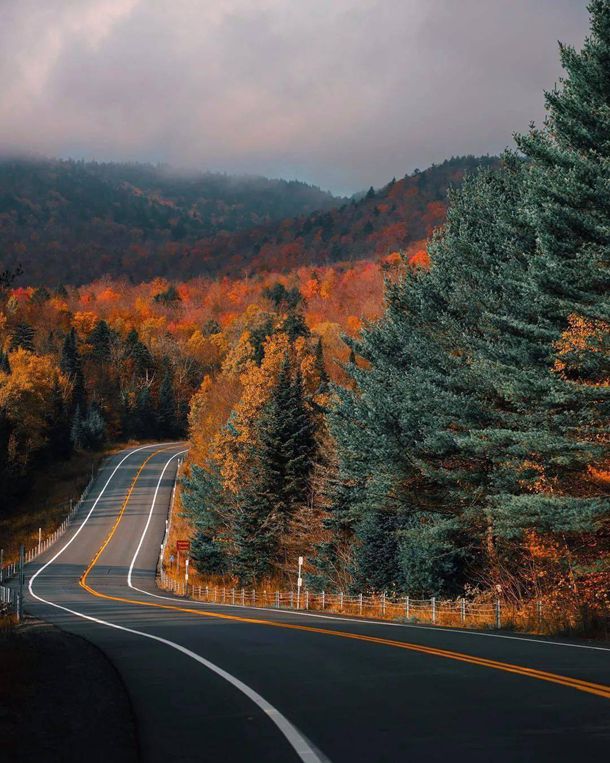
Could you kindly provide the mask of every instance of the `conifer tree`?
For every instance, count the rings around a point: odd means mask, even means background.
[[[106,436],[106,424],[100,406],[94,401],[90,406],[86,417],[82,423],[81,434],[83,441],[83,446],[90,450],[97,450],[102,447]]]
[[[306,503],[311,489],[311,477],[316,450],[314,422],[307,407],[300,370],[293,370],[290,356],[286,354],[282,363],[277,381],[257,421],[256,442],[252,449],[250,477],[238,496],[234,527],[235,554],[234,567],[241,578],[267,574],[273,566],[281,561],[279,557],[281,542],[285,538],[290,518],[298,506]]]
[[[148,439],[155,437],[155,413],[150,390],[148,386],[144,386],[138,392],[136,396],[135,403],[131,418],[132,432],[137,438]]]
[[[316,545],[316,552],[311,562],[315,571],[308,575],[308,583],[315,590],[346,590],[353,586],[354,566],[352,562],[355,536],[355,527],[362,515],[354,509],[358,505],[357,492],[364,486],[352,479],[350,467],[340,462],[329,465],[325,481],[325,496],[327,503],[327,510],[323,525],[326,535],[323,541]]]
[[[111,358],[111,351],[112,333],[106,321],[101,319],[95,326],[93,330],[88,337],[88,341],[92,348],[92,357],[99,363],[108,363]]]
[[[514,533],[525,527],[567,532],[590,528],[595,517],[608,512],[608,500],[587,480],[587,468],[606,454],[608,402],[608,356],[602,349],[608,329],[608,138],[610,127],[608,99],[610,7],[605,2],[592,2],[593,32],[581,55],[564,48],[561,56],[569,76],[560,89],[548,95],[549,118],[545,129],[518,140],[529,162],[507,155],[501,171],[480,173],[452,195],[447,225],[430,243],[431,271],[410,273],[387,286],[387,311],[378,323],[367,328],[355,348],[370,367],[352,368],[357,390],[339,391],[340,402],[331,419],[342,462],[348,465],[348,477],[365,485],[350,507],[364,528],[378,511],[393,511],[406,517],[427,516],[425,537],[435,537],[447,559],[456,559],[451,543],[451,514],[468,524],[472,533]],[[590,336],[570,344],[569,331],[579,319]],[[410,554],[408,545],[396,549],[406,574]]]
[[[77,408],[84,411],[86,407],[86,396],[84,376],[82,368],[82,360],[78,348],[76,331],[73,326],[66,336],[63,343],[60,364],[60,368],[62,372],[70,381],[72,385],[72,406],[75,412]]]
[[[0,408],[0,513],[10,506],[11,497],[15,494],[18,485],[17,481],[18,477],[14,462],[12,461],[9,446],[14,428],[5,408]]]
[[[356,591],[388,592],[403,588],[403,577],[399,562],[398,546],[399,542],[398,529],[399,518],[395,512],[373,511],[365,514],[356,529],[357,542],[353,560],[354,570],[352,588]]]
[[[269,401],[262,411],[258,425],[260,448],[258,455],[258,460],[263,468],[267,470],[269,478],[267,488],[270,497],[277,503],[280,513],[286,515],[293,511],[297,504],[306,500],[316,447],[314,436],[314,425],[305,403],[305,397],[300,369],[292,372],[290,359],[287,355],[283,362],[277,382]]]
[[[7,374],[11,374],[11,369],[8,354],[0,350],[0,371]]]
[[[503,518],[510,518],[520,514],[549,529],[569,531],[589,526],[594,517],[609,513],[607,497],[599,486],[590,485],[589,469],[607,458],[607,422],[610,411],[610,356],[604,349],[610,342],[610,85],[610,7],[605,0],[594,0],[589,5],[592,29],[580,52],[561,45],[561,61],[566,74],[557,88],[546,94],[547,117],[544,128],[516,138],[519,146],[530,161],[523,209],[536,234],[536,249],[529,268],[530,292],[535,298],[535,312],[526,316],[529,334],[544,329],[551,340],[546,361],[552,368],[555,383],[534,390],[533,406],[540,418],[522,433],[522,447],[535,468],[527,481],[544,487],[523,494],[506,496],[497,504]]]
[[[33,327],[29,324],[25,322],[19,322],[14,328],[11,334],[11,338],[9,348],[12,351],[21,348],[34,353],[34,339],[35,333]]]
[[[195,534],[191,550],[198,569],[204,573],[213,574],[222,574],[232,570],[226,542],[222,542],[225,526],[223,517],[230,513],[227,491],[223,489],[222,478],[217,465],[209,461],[204,468],[197,465],[192,466],[188,475],[183,478],[182,505],[185,513],[194,527]]]
[[[325,363],[324,356],[323,346],[321,337],[319,337],[316,345],[315,356],[315,369],[319,382],[317,393],[326,395],[329,391],[329,378]]]
[[[152,357],[146,345],[140,340],[138,332],[133,328],[125,338],[124,349],[125,356],[133,360],[135,371],[140,377],[145,376],[147,372],[153,369],[154,365]]]
[[[49,417],[48,444],[48,450],[52,457],[67,458],[71,455],[74,443],[71,434],[71,424],[69,415],[64,398],[64,394],[57,380],[56,379],[53,388],[51,406]]]
[[[40,305],[43,304],[49,300],[51,295],[47,289],[43,286],[44,287],[39,287],[33,292],[32,299],[35,303]]]
[[[177,414],[177,407],[174,388],[172,368],[168,358],[163,360],[164,374],[159,391],[159,397],[157,413],[158,433],[160,438],[170,438],[178,435],[179,430]]]
[[[275,484],[271,470],[254,476],[253,482],[242,489],[236,499],[236,509],[234,513],[233,542],[235,551],[232,563],[232,570],[242,584],[255,584],[262,578],[270,574],[277,559],[280,536],[280,519],[277,514],[277,504],[270,490]]]
[[[83,419],[79,405],[78,404],[72,418],[70,433],[71,444],[77,448],[82,447],[83,439]]]

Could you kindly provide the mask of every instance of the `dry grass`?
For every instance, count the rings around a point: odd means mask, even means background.
[[[299,608],[368,619],[417,624],[433,624],[444,627],[467,628],[482,630],[497,628],[497,613],[495,604],[485,600],[467,600],[464,612],[460,600],[439,600],[435,602],[434,613],[430,600],[410,601],[408,607],[405,599],[393,601],[377,596],[364,597],[361,604],[359,597],[302,590]],[[530,601],[516,606],[500,604],[500,626],[502,630],[542,635],[561,635],[607,639],[609,631],[597,622],[592,626],[583,622],[581,613],[567,608],[559,609],[546,602]],[[297,591],[270,585],[258,588],[241,588],[232,581],[205,577],[192,568],[189,572],[188,598],[216,603],[288,609],[296,609]],[[164,588],[184,596],[184,563],[179,568],[164,565],[165,579]]]
[[[183,470],[181,469],[177,476],[175,501],[171,510],[170,527],[167,542],[164,550],[163,563],[163,567],[167,574],[184,577],[185,565],[185,556],[181,553],[180,566],[180,570],[178,570],[176,548],[176,544],[178,540],[191,540],[192,527],[188,521],[182,514],[182,510],[180,500],[180,488],[179,479]],[[173,564],[169,561],[172,555],[176,558]]]

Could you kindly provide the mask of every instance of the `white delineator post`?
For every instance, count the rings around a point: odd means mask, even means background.
[[[188,585],[189,571],[188,573],[189,567],[189,558],[187,557],[185,561],[185,596],[187,593],[188,589]]]
[[[298,556],[298,568],[297,589],[297,593],[296,610],[300,609],[300,596],[302,584],[302,574],[303,560],[304,562],[303,556]]]

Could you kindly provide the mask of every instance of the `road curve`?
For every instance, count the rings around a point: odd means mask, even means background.
[[[610,650],[572,642],[496,636],[449,629],[391,624],[320,615],[197,603],[168,595],[155,587],[155,570],[179,454],[185,445],[169,443],[124,451],[106,461],[68,534],[28,569],[27,611],[86,638],[101,648],[118,669],[129,692],[137,722],[142,761],[173,761],[388,761],[560,761],[604,759],[610,746]],[[95,760],[95,751],[83,751],[83,759]]]

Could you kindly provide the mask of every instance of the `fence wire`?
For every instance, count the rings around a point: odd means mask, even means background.
[[[455,599],[398,597],[384,594],[350,594],[343,592],[333,592],[304,590],[276,591],[228,587],[194,585],[170,575],[161,567],[157,579],[160,587],[177,595],[212,604],[292,610],[316,611],[410,623],[426,623],[449,626],[502,628],[526,620],[531,629],[543,629],[543,611],[542,602],[534,601],[516,606],[498,599],[487,601],[475,601],[464,598]]]
[[[21,593],[16,587],[14,579],[18,578],[20,570],[19,562],[15,561],[0,567],[0,616],[16,615],[20,617],[22,613]],[[24,565],[31,563],[42,554],[46,552],[57,540],[64,535],[87,498],[94,480],[92,476],[78,500],[63,521],[54,532],[43,538],[36,545],[24,551]],[[11,585],[5,585],[10,582],[14,583]]]

